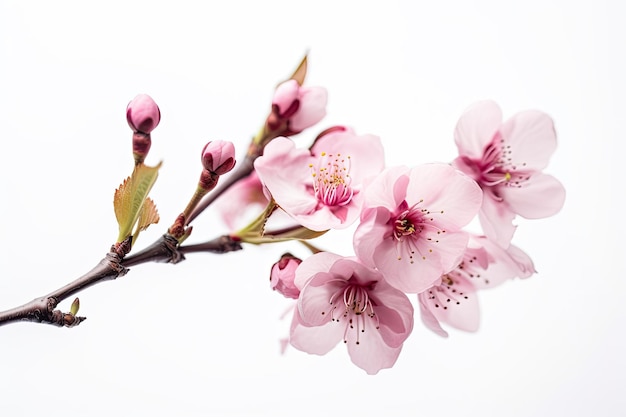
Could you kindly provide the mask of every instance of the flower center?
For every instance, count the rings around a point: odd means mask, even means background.
[[[462,262],[454,269],[448,273],[442,276],[442,283],[429,289],[427,296],[430,301],[435,308],[442,308],[447,311],[449,305],[459,305],[464,300],[469,299],[469,294],[462,291],[459,286],[462,281],[467,281],[472,282],[472,280],[483,279],[485,284],[489,284],[489,280],[481,276],[481,269],[475,263],[477,256],[466,256]]]
[[[348,335],[349,331],[355,331],[356,344],[360,344],[360,335],[366,332],[366,328],[370,328],[371,325],[376,329],[380,328],[379,320],[374,311],[374,306],[368,292],[368,288],[373,288],[375,282],[368,285],[350,284],[341,288],[334,293],[329,300],[331,321],[336,323],[345,322],[344,343],[347,343]],[[367,324],[369,321],[373,321],[373,324]],[[327,314],[323,310],[322,315]]]
[[[458,281],[460,279],[464,279],[470,282],[477,280],[482,280],[485,285],[490,283],[489,279],[481,274],[481,271],[485,271],[480,266],[476,264],[477,258],[476,256],[465,256],[464,259],[455,269],[448,273],[448,275]]]
[[[530,177],[529,173],[525,168],[526,162],[514,163],[511,146],[506,144],[504,139],[498,134],[494,139],[485,149],[482,160],[480,162],[480,174],[478,180],[482,185],[489,187],[494,187],[500,185],[510,187],[521,188]]]
[[[394,222],[394,235],[397,240],[402,240],[403,237],[412,235],[416,233],[422,233],[423,227],[420,223],[414,224],[414,220],[406,216],[410,213],[405,212],[398,218]]]
[[[428,209],[418,207],[424,202],[422,200],[410,207],[409,207],[405,200],[400,206],[398,210],[398,214],[390,220],[392,227],[392,234],[396,241],[396,250],[399,260],[403,260],[403,253],[408,254],[409,263],[414,263],[414,256],[417,252],[422,259],[426,260],[426,254],[433,252],[433,244],[439,242],[436,236],[446,232],[434,223],[433,213]],[[436,213],[443,214],[443,210]]]
[[[350,156],[345,157],[338,153],[335,155],[322,152],[318,161],[317,168],[312,163],[308,167],[312,169],[313,185],[314,193],[319,202],[327,206],[346,206],[352,199],[354,192],[351,186],[350,167]]]
[[[468,299],[468,295],[456,288],[455,284],[458,284],[458,279],[450,275],[452,274],[447,274],[442,277],[442,283],[429,289],[427,296],[428,298],[435,308],[442,308],[447,311],[449,305],[459,305],[463,299]]]

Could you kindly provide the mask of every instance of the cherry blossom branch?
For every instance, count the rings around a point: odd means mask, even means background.
[[[209,142],[202,151],[203,170],[196,191],[184,210],[162,236],[149,246],[135,254],[126,257],[141,231],[160,220],[155,204],[147,195],[156,179],[160,164],[154,167],[146,166],[143,162],[151,147],[151,132],[158,126],[161,116],[159,107],[148,95],[140,94],[129,103],[126,113],[127,121],[133,132],[133,153],[135,167],[131,175],[116,189],[114,197],[114,208],[119,227],[118,239],[109,252],[93,269],[57,290],[17,307],[0,312],[0,325],[21,321],[51,324],[62,327],[72,327],[81,323],[86,318],[77,316],[79,301],[75,300],[68,314],[56,309],[59,303],[91,286],[126,275],[129,267],[149,262],[177,263],[185,259],[186,254],[200,252],[225,253],[242,249],[241,242],[259,244],[279,241],[308,239],[326,232],[317,232],[301,227],[276,231],[264,236],[262,230],[249,231],[245,239],[236,235],[219,237],[203,243],[184,246],[182,244],[192,231],[190,223],[229,188],[252,173],[254,169],[254,161],[263,154],[265,146],[276,137],[296,134],[318,122],[325,115],[326,91],[322,88],[302,88],[307,66],[306,55],[290,78],[277,87],[270,114],[258,134],[253,137],[244,160],[236,168],[216,189],[218,178],[232,169],[235,164],[233,145],[222,141]]]
[[[122,265],[120,256],[112,251],[107,254],[94,268],[79,278],[55,291],[31,301],[23,305],[0,313],[0,325],[21,321],[52,324],[61,327],[72,327],[79,324],[87,318],[79,317],[71,313],[63,313],[55,307],[63,300],[87,288],[107,280],[112,280],[125,275],[129,270]]]
[[[148,262],[172,263],[175,264],[185,259],[185,254],[203,252],[221,254],[241,250],[241,243],[236,238],[226,235],[211,240],[203,243],[190,245],[178,246],[177,240],[170,235],[164,234],[160,239],[136,254],[127,257],[121,262],[124,266],[129,267]]]
[[[190,253],[206,252],[220,254],[242,249],[240,242],[229,236],[222,236],[200,244],[177,247],[177,240],[169,235],[164,235],[161,239],[140,252],[124,259],[123,252],[116,254],[115,247],[91,270],[75,280],[54,291],[15,308],[0,312],[0,326],[11,323],[22,322],[44,323],[62,327],[74,327],[86,319],[71,312],[65,313],[56,309],[59,303],[72,296],[90,287],[103,282],[116,279],[127,274],[129,267],[149,262],[157,262],[176,263],[185,259],[184,255]]]
[[[0,325],[21,321],[51,324],[62,327],[72,327],[81,323],[86,318],[76,316],[79,304],[77,298],[70,312],[66,313],[56,309],[57,305],[68,297],[96,284],[123,276],[128,272],[128,267],[148,262],[177,263],[185,259],[185,254],[197,252],[225,253],[242,249],[238,238],[223,236],[203,243],[185,246],[180,245],[191,232],[191,227],[184,228],[185,219],[200,200],[201,196],[212,190],[217,183],[219,176],[231,170],[235,163],[231,155],[235,152],[232,144],[217,142],[207,144],[203,153],[203,162],[204,168],[196,192],[185,210],[163,236],[141,251],[125,259],[140,231],[152,222],[158,221],[158,216],[154,210],[149,220],[142,219],[142,212],[136,211],[134,217],[127,207],[142,207],[122,204],[132,202],[133,194],[140,193],[145,205],[151,206],[147,192],[156,178],[156,168],[146,167],[141,163],[149,146],[149,133],[135,132],[133,137],[136,165],[132,175],[116,192],[116,197],[118,220],[122,218],[124,227],[118,241],[111,247],[111,251],[89,272],[61,288],[44,296],[35,299],[23,305],[0,313]],[[243,174],[229,182],[223,190],[248,174],[253,169],[251,160],[243,170]],[[138,219],[143,222],[141,227],[136,228],[134,234],[130,234],[134,223]],[[149,104],[153,103],[149,97],[141,96],[137,99]],[[152,111],[154,119],[158,117],[158,109],[155,105]],[[133,121],[144,120],[135,114]],[[139,143],[145,146],[135,146]]]

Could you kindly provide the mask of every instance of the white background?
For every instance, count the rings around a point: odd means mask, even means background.
[[[516,280],[480,294],[482,327],[475,335],[452,331],[447,340],[430,333],[418,321],[395,367],[370,377],[350,362],[343,345],[321,358],[290,349],[281,356],[278,340],[286,335],[288,322],[278,318],[290,304],[268,288],[269,268],[285,250],[305,256],[300,246],[253,247],[228,255],[191,255],[180,265],[138,265],[125,277],[81,292],[81,312],[88,320],[73,330],[22,322],[0,328],[0,416],[103,416],[128,415],[318,416],[350,415],[615,416],[626,414],[626,324],[623,199],[623,121],[625,114],[624,12],[619,1],[553,2],[268,1],[264,2],[25,2],[1,0],[0,5],[0,81],[1,189],[0,309],[8,309],[61,286],[86,272],[104,255],[118,234],[112,206],[113,191],[132,169],[131,134],[125,119],[125,106],[137,93],[148,93],[159,103],[164,118],[154,133],[148,164],[165,161],[152,194],[163,220],[142,235],[136,250],[158,238],[187,203],[200,171],[199,153],[206,140],[232,140],[241,154],[267,114],[274,86],[288,76],[307,50],[310,58],[309,85],[324,85],[329,91],[328,115],[319,128],[341,123],[382,137],[388,165],[451,160],[457,155],[451,132],[464,109],[479,99],[495,99],[507,117],[528,107],[543,110],[554,118],[560,142],[547,171],[561,180],[567,189],[566,205],[556,217],[535,221],[522,221],[513,242],[531,254],[539,273],[528,280]],[[210,211],[197,220],[190,242],[212,238],[226,231]],[[350,234],[334,234],[320,245],[352,255]]]

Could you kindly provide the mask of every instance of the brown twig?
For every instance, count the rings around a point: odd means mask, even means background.
[[[64,286],[44,296],[35,299],[18,307],[0,312],[0,326],[18,322],[27,322],[51,324],[61,327],[74,327],[87,318],[78,316],[71,313],[64,313],[56,308],[60,302],[96,284],[124,276],[129,271],[128,267],[150,262],[161,262],[176,263],[185,260],[184,255],[190,253],[204,252],[215,253],[225,253],[242,249],[240,242],[229,236],[222,236],[200,244],[176,247],[177,241],[172,236],[164,235],[152,245],[134,255],[124,258],[119,254],[113,248],[92,270]]]
[[[77,317],[70,313],[64,313],[55,309],[58,304],[65,299],[87,288],[104,281],[115,279],[126,274],[128,269],[121,265],[121,259],[117,253],[110,252],[91,270],[79,278],[57,290],[46,295],[35,299],[23,305],[0,313],[0,325],[21,321],[52,324],[62,327],[72,327],[85,320],[85,317]]]
[[[235,171],[231,173],[209,194],[196,206],[187,219],[187,224],[189,224],[222,194],[233,185],[237,182],[245,178],[252,173],[256,156],[248,154],[241,163],[239,163]]]

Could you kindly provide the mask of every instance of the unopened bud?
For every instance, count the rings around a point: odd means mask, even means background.
[[[272,266],[270,277],[270,282],[271,288],[277,291],[287,298],[297,299],[299,297],[300,291],[296,286],[294,282],[295,276],[295,272],[302,260],[286,252],[277,263]]]
[[[234,146],[231,142],[218,140],[209,142],[203,147],[201,158],[202,164],[205,169],[213,174],[222,175],[230,171],[235,165],[235,150]]]
[[[148,94],[139,94],[132,100],[128,104],[126,113],[127,117],[127,122],[133,131],[141,133],[148,134],[157,127],[160,121],[160,109],[154,100]]]
[[[276,89],[272,101],[272,111],[266,121],[266,128],[271,131],[281,135],[291,135],[299,133],[306,128],[310,127],[319,122],[326,115],[327,93],[323,87],[309,87],[301,86],[294,78],[281,83]]]
[[[281,83],[276,89],[272,101],[272,106],[275,107],[277,115],[280,119],[288,119],[298,110],[299,104],[299,93],[300,87],[296,80],[291,79]]]
[[[77,314],[80,306],[80,303],[79,298],[75,298],[70,308],[70,312],[74,317]]]

